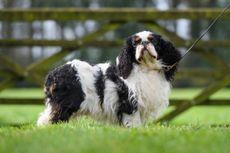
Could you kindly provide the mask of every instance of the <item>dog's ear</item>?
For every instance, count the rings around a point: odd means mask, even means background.
[[[181,52],[175,48],[173,44],[169,41],[165,40],[160,36],[159,35],[155,37],[157,37],[156,48],[157,51],[160,59],[162,60],[163,64],[167,65],[171,65],[175,63],[179,60],[181,59]],[[171,69],[167,71],[165,71],[165,75],[167,80],[172,80],[176,71],[177,67],[177,65]]]
[[[129,76],[133,67],[133,63],[135,59],[135,53],[132,41],[132,37],[128,37],[130,38],[127,38],[126,42],[119,55],[117,58],[117,62],[118,74],[124,78],[125,79]]]
[[[178,51],[170,41],[164,40],[161,36],[159,40],[160,56],[162,57],[164,64],[169,65],[171,65],[178,61],[181,57],[181,55],[180,51]]]

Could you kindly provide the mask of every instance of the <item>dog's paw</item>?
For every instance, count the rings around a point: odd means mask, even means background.
[[[124,122],[124,127],[129,128],[136,128],[141,126],[142,125],[138,123],[138,124],[131,122],[126,122],[125,124]]]
[[[139,112],[135,112],[135,113],[129,115],[127,114],[123,114],[123,118],[122,122],[124,127],[129,128],[136,128],[142,126],[142,124]]]
[[[44,126],[50,124],[51,124],[51,108],[48,104],[48,108],[47,106],[44,111],[41,113],[40,114],[40,115],[37,121],[37,126]]]

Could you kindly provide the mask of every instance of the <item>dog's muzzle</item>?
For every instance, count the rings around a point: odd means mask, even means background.
[[[140,55],[141,55],[138,60],[141,60],[142,56],[147,53],[148,54],[153,58],[156,59],[157,57],[156,52],[155,54],[155,49],[154,52],[152,47],[152,50],[150,46],[149,48],[149,43],[151,42],[145,41],[144,41],[140,44],[143,46],[140,52],[141,52]]]

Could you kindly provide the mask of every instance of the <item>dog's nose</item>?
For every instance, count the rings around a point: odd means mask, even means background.
[[[142,44],[146,49],[146,45],[147,46],[149,42],[147,41],[143,41]]]
[[[158,58],[154,55],[151,56],[155,59]]]

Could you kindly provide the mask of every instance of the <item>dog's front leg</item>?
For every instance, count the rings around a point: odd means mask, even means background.
[[[134,128],[142,126],[141,117],[140,118],[140,113],[141,112],[137,111],[131,114],[125,114],[125,113],[123,114],[122,123],[124,127],[130,128]]]

